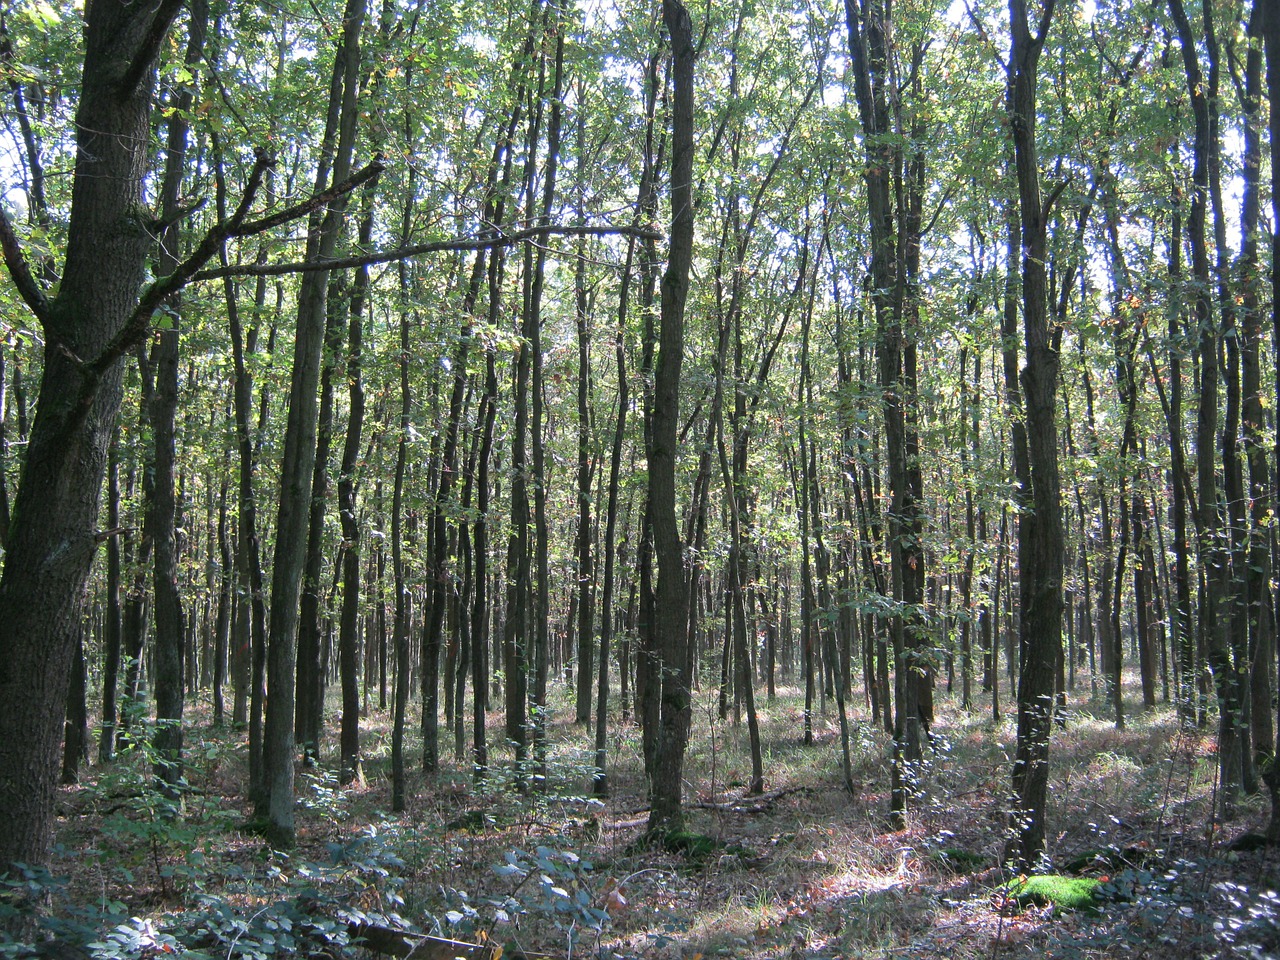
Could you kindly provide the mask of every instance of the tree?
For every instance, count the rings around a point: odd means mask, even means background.
[[[1044,852],[1049,749],[1057,659],[1061,646],[1063,548],[1064,544],[1057,439],[1057,394],[1062,328],[1049,325],[1047,290],[1047,220],[1055,194],[1042,198],[1036,136],[1037,68],[1054,14],[1055,0],[1043,0],[1033,34],[1026,0],[1010,0],[1011,47],[1008,64],[1008,118],[1013,143],[1021,225],[1021,273],[1025,363],[1020,375],[1025,408],[1031,507],[1019,516],[1018,549],[1021,611],[1019,649],[1017,746],[1013,770],[1015,837],[1007,854],[1024,870],[1037,867]]]
[[[281,473],[268,635],[268,675],[263,747],[264,793],[256,812],[272,842],[293,844],[294,776],[294,694],[299,593],[308,538],[318,420],[317,395],[325,333],[328,272],[319,270],[306,273],[299,294],[298,316]],[[364,0],[349,0],[343,18],[343,32],[334,62],[324,142],[330,145],[332,168],[327,155],[317,171],[317,193],[322,192],[331,175],[341,183],[349,177],[355,145],[360,69],[360,40],[365,10]],[[308,260],[334,257],[344,216],[344,203],[337,201],[315,210],[308,230]]]
[[[654,631],[656,639],[654,673],[650,681],[657,689],[658,716],[651,781],[651,810],[647,831],[655,835],[679,829],[683,822],[682,804],[683,764],[691,719],[691,674],[683,552],[675,510],[680,374],[684,348],[684,317],[693,252],[694,50],[691,19],[681,0],[663,0],[663,17],[672,47],[671,226],[667,266],[661,282],[659,348],[655,378],[652,435],[649,447],[649,510],[658,570]]]
[[[925,160],[918,146],[907,156],[902,143],[921,140],[925,127],[919,116],[904,123],[903,102],[908,92],[899,76],[911,78],[910,97],[920,100],[926,31],[911,44],[906,63],[899,63],[893,40],[894,26],[889,4],[846,0],[846,25],[866,161],[867,205],[871,258],[869,279],[877,332],[877,349],[890,497],[888,524],[892,594],[896,608],[891,627],[894,639],[895,681],[891,817],[903,828],[908,795],[914,792],[923,758],[923,741],[931,717],[930,668],[926,660],[926,633],[923,618],[925,576],[923,486],[919,449],[916,350],[912,328],[917,311]]]
[[[156,57],[181,4],[171,0],[155,5],[95,4],[86,11],[84,63],[77,117],[77,155],[71,217],[59,291],[50,299],[35,277],[7,215],[0,213],[0,239],[7,267],[28,308],[46,332],[45,362],[27,457],[23,464],[0,587],[0,802],[9,814],[0,830],[0,863],[45,861],[52,839],[52,812],[64,696],[75,650],[85,583],[96,547],[95,526],[107,448],[121,396],[121,355],[146,327],[158,298],[138,298],[152,238],[146,227],[150,215],[142,204]]]
[[[157,56],[183,5],[175,0],[153,5],[94,4],[87,10],[76,138],[77,152],[65,256],[57,292],[51,299],[38,282],[8,216],[0,211],[0,247],[16,288],[45,333],[44,364],[27,455],[23,464],[0,591],[0,800],[11,814],[0,831],[0,862],[44,863],[52,840],[53,797],[65,690],[77,639],[86,578],[97,545],[96,518],[108,444],[121,398],[122,358],[148,334],[153,314],[196,275],[227,239],[256,234],[310,213],[381,171],[381,164],[370,165],[350,181],[270,216],[248,220],[271,157],[260,151],[232,216],[215,223],[173,271],[142,287],[156,219],[143,204],[143,183],[149,171],[149,134]]]

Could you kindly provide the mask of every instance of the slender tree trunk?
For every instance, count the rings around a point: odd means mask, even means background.
[[[1248,507],[1247,526],[1241,546],[1240,566],[1248,642],[1250,725],[1253,768],[1263,770],[1270,764],[1275,742],[1271,704],[1273,665],[1275,658],[1274,606],[1271,595],[1271,556],[1269,548],[1269,528],[1272,505],[1268,458],[1265,440],[1266,424],[1261,365],[1262,321],[1261,303],[1262,281],[1258,255],[1262,145],[1260,123],[1263,50],[1259,42],[1264,13],[1255,2],[1249,23],[1249,38],[1241,96],[1244,118],[1243,194],[1241,208],[1241,245],[1237,268],[1239,280],[1238,310],[1240,326],[1241,404],[1243,457],[1247,470],[1247,498],[1242,488],[1241,513]]]
[[[105,591],[101,728],[99,737],[98,760],[100,764],[108,763],[115,758],[118,712],[117,696],[123,625],[120,599],[121,583],[121,537],[119,467],[119,430],[112,434],[108,453],[107,530],[113,533],[106,540],[107,565]]]
[[[66,716],[64,724],[61,783],[73,784],[78,782],[81,766],[88,763],[90,742],[86,699],[87,695],[87,671],[83,640],[77,646],[71,669],[66,697]]]
[[[316,445],[308,506],[307,538],[298,611],[294,736],[300,745],[304,763],[310,767],[319,763],[321,743],[324,735],[324,702],[328,664],[324,652],[325,622],[329,616],[322,594],[321,580],[325,567],[327,548],[325,532],[330,480],[329,460],[333,437],[335,413],[335,378],[338,374],[338,357],[343,345],[343,323],[346,305],[342,279],[334,274],[330,279],[324,301],[324,344],[321,361],[319,406],[316,422]],[[342,561],[339,557],[334,569],[340,571]]]
[[[401,263],[399,271],[402,299],[399,322],[399,371],[400,405],[391,515],[391,544],[394,585],[393,648],[394,669],[392,751],[392,809],[398,813],[406,808],[407,792],[404,756],[404,739],[407,705],[410,689],[409,635],[411,611],[404,556],[404,492],[408,455],[408,439],[412,421],[412,401],[409,378],[411,360],[409,331],[408,286],[405,266]],[[411,204],[407,204],[404,220],[409,221]]]
[[[1280,12],[1274,3],[1267,0],[1255,0],[1255,8],[1264,47],[1266,89],[1270,104],[1280,103]],[[1280,110],[1271,109],[1268,113],[1270,154],[1272,217],[1271,251],[1273,264],[1280,261]],[[1272,268],[1270,289],[1271,297],[1273,384],[1273,403],[1280,403],[1280,328],[1280,272]],[[1273,841],[1280,840],[1280,768],[1274,763],[1265,769],[1264,778],[1270,797],[1270,817],[1267,829],[1267,837]],[[1273,756],[1280,756],[1280,716],[1275,727],[1275,739],[1271,745]],[[1277,435],[1272,453],[1275,465],[1280,470],[1280,435]],[[1280,495],[1280,491],[1272,491],[1272,503]],[[1270,599],[1274,609],[1275,598],[1271,595]]]
[[[149,412],[155,448],[153,494],[147,517],[154,547],[154,582],[155,617],[156,775],[173,792],[182,776],[184,673],[182,650],[185,617],[178,586],[177,502],[174,486],[176,455],[175,419],[178,401],[178,387],[180,303],[170,304],[177,320],[158,333],[154,355],[156,381]],[[174,273],[181,260],[180,197],[185,169],[189,130],[187,120],[195,94],[189,86],[178,93],[168,118],[165,167],[161,187],[162,218],[169,226],[161,237],[159,275]],[[185,62],[189,71],[202,60],[209,13],[207,2],[196,0],[191,7]]]
[[[268,688],[263,744],[265,800],[257,812],[272,843],[291,845],[294,838],[294,739],[293,735],[297,610],[307,538],[312,475],[316,456],[317,392],[324,338],[327,271],[305,273],[299,298],[298,321],[283,455],[275,557],[273,566],[268,649]],[[336,143],[332,170],[334,182],[345,180],[350,171],[356,131],[360,47],[359,42],[365,11],[365,0],[347,0],[342,37],[334,66],[325,143]],[[333,257],[346,207],[342,198],[312,224],[308,239],[308,258]],[[330,180],[328,168],[317,172],[317,190],[324,190]]]
[[[246,333],[242,328],[237,287],[231,278],[224,280],[224,298],[231,341],[234,370],[233,403],[238,464],[237,529],[235,556],[236,595],[238,608],[231,642],[234,695],[232,723],[249,726],[249,797],[256,805],[263,795],[261,728],[265,675],[266,624],[265,579],[262,566],[255,485],[257,452],[251,420],[253,384],[244,358],[257,350],[258,322],[265,311],[266,285],[263,278],[256,285],[254,323]],[[227,218],[227,192],[220,153],[215,165],[219,219]],[[228,265],[225,247],[218,252],[221,265]],[[265,413],[268,403],[264,388],[260,410]],[[266,246],[260,247],[258,259],[265,262]],[[272,193],[270,178],[267,185],[268,196]]]
[[[527,317],[527,336],[530,343],[532,408],[531,439],[534,529],[534,618],[535,640],[533,663],[532,724],[534,755],[540,787],[545,790],[547,773],[546,760],[547,690],[550,654],[550,603],[549,528],[546,506],[549,477],[545,454],[543,349],[542,344],[542,309],[547,253],[547,235],[543,234],[533,253]],[[564,27],[557,4],[551,4],[549,28],[556,37],[542,198],[538,218],[540,225],[549,228],[556,193],[564,93]]]
[[[608,796],[607,749],[610,645],[614,621],[615,559],[619,552],[616,543],[618,504],[622,457],[630,396],[625,349],[625,339],[635,241],[630,241],[621,280],[614,348],[617,373],[618,404],[611,447],[603,554],[602,593],[595,726],[595,772],[593,780],[593,796]],[[620,656],[620,679],[625,691],[626,664]],[[646,159],[646,169],[651,165]]]
[[[1216,68],[1207,80],[1201,70],[1196,38],[1181,0],[1169,0],[1169,7],[1178,32],[1195,123],[1193,190],[1187,229],[1191,250],[1200,373],[1196,436],[1197,529],[1202,567],[1205,572],[1205,598],[1199,618],[1204,647],[1214,676],[1219,708],[1219,760],[1222,813],[1232,809],[1240,784],[1240,751],[1236,725],[1240,707],[1240,688],[1232,662],[1228,632],[1230,580],[1229,557],[1224,547],[1223,510],[1217,482],[1216,437],[1218,428],[1219,334],[1213,313],[1206,219],[1209,201],[1211,152],[1215,149],[1209,99],[1216,96]],[[1204,24],[1205,31],[1213,31],[1211,17]]]
[[[575,316],[577,328],[578,377],[577,394],[578,431],[577,440],[577,507],[576,568],[577,628],[575,721],[584,725],[590,721],[594,655],[594,623],[595,591],[591,504],[592,464],[590,447],[591,437],[591,401],[592,386],[590,362],[590,332],[585,271],[586,267],[584,244],[579,250],[575,266]],[[580,111],[579,144],[581,150],[583,137]],[[597,770],[603,773],[603,765],[597,765]]]
[[[356,493],[365,406],[363,379],[363,325],[368,295],[369,271],[366,266],[356,272],[349,311],[346,363],[346,378],[348,386],[348,420],[338,480],[338,502],[343,544],[341,557],[343,585],[339,627],[339,662],[342,698],[340,741],[340,782],[363,783],[364,775],[360,752],[359,641],[359,619],[361,584],[361,531],[357,510]],[[372,192],[366,188],[359,240],[362,250],[371,246],[373,222]]]
[[[234,604],[233,593],[234,565],[230,533],[230,524],[228,504],[230,479],[225,464],[219,486],[216,546],[218,552],[216,617],[214,627],[212,685],[213,724],[220,727],[225,721],[225,701],[224,692],[226,680],[232,613]]]
[[[1019,517],[1019,570],[1021,613],[1019,638],[1018,707],[1017,745],[1013,770],[1015,836],[1007,852],[1022,870],[1033,869],[1039,862],[1045,849],[1049,742],[1051,733],[1056,667],[1061,649],[1062,585],[1064,540],[1057,445],[1056,400],[1062,330],[1049,328],[1046,282],[1048,205],[1042,197],[1036,138],[1036,95],[1038,62],[1054,12],[1055,0],[1043,0],[1033,35],[1025,0],[1009,0],[1012,43],[1008,68],[1008,111],[1013,140],[1020,208],[1022,307],[1027,360],[1020,376],[1025,401],[1030,510]]]
[[[477,413],[480,426],[480,448],[477,460],[476,490],[477,494],[477,518],[473,527],[474,579],[471,619],[471,655],[473,714],[473,773],[478,780],[488,771],[486,715],[488,705],[490,632],[489,627],[488,573],[490,492],[489,472],[493,446],[497,398],[496,362],[493,347],[485,351],[484,389]],[[500,304],[500,285],[502,273],[501,255],[496,252],[489,260],[490,316],[496,313]]]
[[[903,826],[909,795],[914,791],[923,757],[923,729],[929,719],[929,665],[922,657],[926,643],[919,611],[923,608],[925,574],[922,544],[923,522],[917,431],[914,426],[915,350],[903,330],[916,311],[913,287],[919,256],[919,197],[914,182],[918,158],[913,156],[904,182],[902,150],[896,137],[891,105],[899,105],[905,90],[891,86],[892,24],[888,6],[869,1],[845,0],[846,27],[867,162],[867,196],[871,243],[871,280],[890,497],[888,524],[891,582],[896,610],[894,617],[895,702],[890,813],[897,829]],[[917,45],[912,58],[915,76],[919,78],[924,49]]]
[[[676,463],[678,456],[679,387],[684,345],[684,316],[693,253],[694,49],[691,19],[681,0],[663,0],[663,16],[672,44],[672,96],[671,225],[667,267],[661,285],[659,348],[654,385],[654,411],[649,459],[649,508],[658,572],[655,618],[656,670],[649,682],[659,685],[659,715],[651,787],[652,806],[648,826],[650,835],[678,830],[683,824],[682,797],[684,756],[691,722],[691,678],[684,567],[676,510]]]

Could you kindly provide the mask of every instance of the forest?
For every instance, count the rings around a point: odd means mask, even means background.
[[[1280,717],[1277,713],[1280,429],[1280,0],[576,0],[80,0],[12,0],[0,16],[0,956],[19,958],[511,958],[1266,957],[1280,955]]]

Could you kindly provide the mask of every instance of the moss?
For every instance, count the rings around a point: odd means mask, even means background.
[[[1100,881],[1092,878],[1069,877],[1058,874],[1046,874],[1026,877],[1011,881],[1004,885],[1003,890],[1021,905],[1053,905],[1059,908],[1092,911],[1096,909],[1095,893]]]

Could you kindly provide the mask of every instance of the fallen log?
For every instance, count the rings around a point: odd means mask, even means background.
[[[767,811],[777,800],[794,793],[808,792],[812,789],[803,785],[779,789],[755,796],[744,796],[738,799],[724,802],[706,801],[698,801],[693,805],[698,808],[724,812],[753,814]]]

